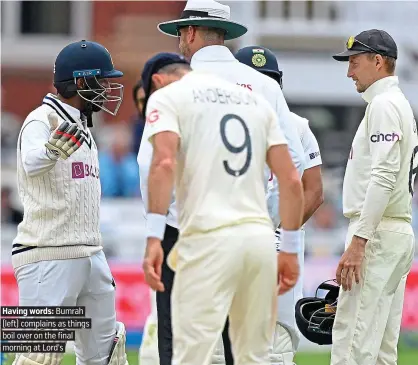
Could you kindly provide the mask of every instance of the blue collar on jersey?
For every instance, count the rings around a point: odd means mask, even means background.
[[[47,105],[53,109],[63,120],[66,120],[72,123],[76,123],[76,120],[79,119],[85,124],[86,118],[79,110],[69,105],[64,103],[57,98],[57,96],[49,92],[43,99],[43,104]]]

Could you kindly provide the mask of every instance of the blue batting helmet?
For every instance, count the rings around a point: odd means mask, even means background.
[[[115,116],[123,100],[123,85],[106,81],[106,79],[118,78],[124,76],[121,71],[115,69],[110,53],[105,47],[98,43],[90,41],[83,40],[78,42],[72,43],[63,48],[57,57],[54,66],[54,85],[60,95],[67,99],[79,95],[82,99],[86,101],[86,114],[91,116],[91,113],[103,110]],[[84,79],[84,82],[76,83],[79,78]]]
[[[241,49],[235,54],[235,58],[240,62],[247,65],[264,74],[276,80],[280,85],[282,89],[283,86],[282,80],[283,72],[279,68],[278,63],[276,57],[273,52],[268,49],[264,47],[258,46],[249,46]]]
[[[79,76],[95,76],[99,78],[116,78],[124,76],[122,72],[114,69],[114,67],[110,53],[105,47],[98,43],[89,41],[82,40],[68,45],[59,53],[56,59],[54,69],[54,83],[72,80],[76,77],[76,72],[84,74]]]

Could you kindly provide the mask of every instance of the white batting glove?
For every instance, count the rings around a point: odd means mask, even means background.
[[[52,133],[48,141],[45,145],[49,152],[57,158],[61,157],[61,158],[65,160],[81,147],[85,139],[80,128],[75,124],[65,121],[58,125],[58,117],[56,113],[49,113],[48,118]]]

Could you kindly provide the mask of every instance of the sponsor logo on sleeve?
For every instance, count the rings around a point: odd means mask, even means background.
[[[370,137],[370,141],[373,143],[386,142],[396,142],[400,140],[400,136],[396,133],[394,132],[385,134],[383,133],[377,132],[376,134],[372,134]]]
[[[314,152],[309,154],[310,160],[312,160],[319,156],[320,156],[320,152],[318,151]]]
[[[147,119],[147,123],[152,124],[158,121],[159,117],[159,111],[156,109],[154,109],[148,114]]]

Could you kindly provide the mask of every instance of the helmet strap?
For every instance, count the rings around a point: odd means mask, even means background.
[[[87,127],[91,128],[92,127],[93,127],[92,117],[93,111],[93,107],[92,103],[88,102],[85,103],[85,108],[84,113],[87,118]]]
[[[65,99],[69,99],[77,95],[77,86],[72,79],[68,81],[54,83],[54,87],[56,88],[58,94],[59,94]]]

